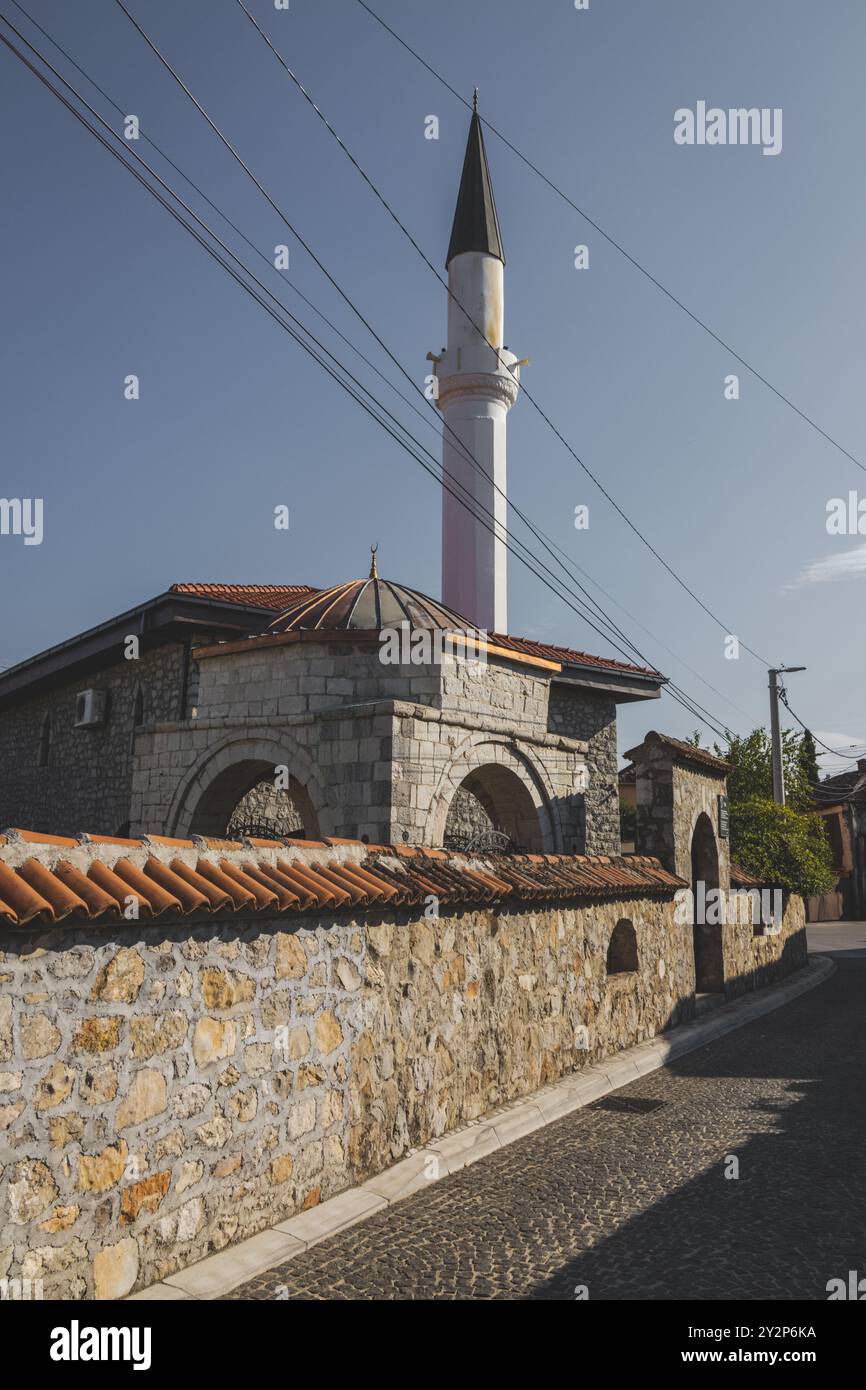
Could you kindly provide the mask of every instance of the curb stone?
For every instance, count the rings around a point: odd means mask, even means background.
[[[373,1178],[236,1245],[200,1261],[154,1285],[128,1296],[128,1301],[214,1299],[423,1188],[438,1177],[449,1175],[665,1065],[780,1007],[824,982],[836,969],[831,957],[812,954],[807,965],[783,983],[719,1007],[707,1018],[680,1025],[671,1035],[661,1035],[577,1072],[417,1150]]]

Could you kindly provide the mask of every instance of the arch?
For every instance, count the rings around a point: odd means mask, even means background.
[[[45,767],[49,765],[52,734],[51,719],[50,713],[46,713],[42,722],[40,733],[38,756],[38,767]]]
[[[472,734],[457,750],[454,758],[441,777],[433,798],[429,823],[431,840],[434,845],[444,845],[448,832],[449,819],[458,789],[475,799],[480,813],[476,818],[480,825],[485,817],[492,828],[508,837],[513,845],[532,852],[552,852],[559,848],[548,796],[541,772],[524,752],[506,740],[491,738],[489,734]]]
[[[620,919],[615,926],[608,946],[606,966],[608,975],[638,972],[639,966],[636,933],[632,922],[628,919]]]
[[[321,788],[308,755],[290,736],[265,734],[253,736],[245,732],[229,736],[204,752],[175,792],[168,820],[172,833],[182,837],[197,834],[212,836],[224,835],[235,808],[252,789],[266,780],[273,782],[276,767],[289,769],[288,793],[303,820],[304,834],[314,838],[331,832]]]
[[[693,898],[693,940],[696,993],[722,992],[724,988],[724,964],[722,926],[712,898],[708,904],[708,895],[719,889],[719,852],[714,829],[708,813],[701,811],[697,817],[693,828],[691,842],[691,886]]]

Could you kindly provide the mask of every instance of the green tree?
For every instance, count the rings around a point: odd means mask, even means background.
[[[765,798],[754,797],[733,804],[730,809],[731,856],[768,886],[779,887],[806,897],[830,891],[835,883],[830,846],[821,818],[814,814],[806,814]]]
[[[772,799],[772,752],[770,736],[764,728],[757,728],[745,737],[729,734],[727,747],[715,746],[716,755],[733,764],[733,769],[728,776],[728,794],[732,803],[758,798]],[[787,804],[796,811],[808,812],[811,808],[812,792],[803,757],[801,736],[795,730],[783,730],[781,736],[783,766]]]
[[[800,747],[800,760],[803,771],[810,786],[814,786],[820,781],[820,770],[818,765],[816,748],[813,736],[809,730],[805,730],[802,737]]]
[[[715,754],[733,765],[727,780],[730,809],[730,845],[732,858],[767,884],[808,896],[829,891],[834,885],[831,850],[823,820],[812,811],[811,769],[817,768],[813,741],[793,730],[783,730],[781,737],[786,799],[784,807],[772,800],[772,744],[767,730],[758,727],[745,737],[729,734],[726,748],[715,744]]]

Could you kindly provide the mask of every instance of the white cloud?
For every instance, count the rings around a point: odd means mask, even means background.
[[[786,591],[805,585],[833,581],[866,578],[866,545],[810,562],[794,582],[785,586]]]

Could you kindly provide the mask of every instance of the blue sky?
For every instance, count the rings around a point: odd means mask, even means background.
[[[0,56],[4,210],[3,495],[45,498],[44,543],[0,536],[0,579],[5,597],[0,664],[11,664],[182,580],[333,583],[363,573],[377,541],[381,574],[439,593],[439,498],[434,483],[351,402],[4,49]],[[566,0],[530,5],[512,0],[371,0],[372,6],[467,97],[479,86],[482,112],[670,289],[850,452],[866,462],[863,132],[866,11],[860,0],[735,0],[713,7],[684,0],[593,0],[585,13]],[[735,362],[490,134],[488,150],[506,252],[506,342],[530,363],[523,378],[533,396],[632,519],[730,630],[768,661],[809,666],[788,682],[792,707],[832,746],[866,745],[862,610],[866,539],[826,533],[827,500],[866,488],[866,475]],[[445,295],[273,59],[233,0],[129,0],[129,5],[419,385],[445,338]],[[467,130],[467,112],[352,0],[292,0],[288,12],[251,0],[251,9],[437,266],[444,261]],[[612,610],[647,657],[740,733],[766,721],[766,671],[746,653],[726,661],[724,634],[676,585],[597,492],[525,398],[509,416],[509,491],[516,503],[654,635]],[[112,0],[27,0],[26,8],[269,255],[277,242],[291,244],[290,280],[396,380],[386,359],[222,147]],[[698,103],[783,109],[783,150],[773,159],[754,147],[677,146],[673,111]],[[511,632],[614,654],[599,636],[512,560],[509,591]],[[667,698],[621,710],[620,747],[630,747],[650,725],[683,736],[696,721]],[[439,441],[362,365],[357,372],[438,451]],[[6,0],[0,7],[84,91],[84,83]],[[724,376],[740,372],[740,400],[724,400]],[[289,532],[273,529],[273,507],[291,507]],[[590,270],[573,269],[576,244],[589,244]],[[287,291],[285,303],[319,331],[311,312]],[[590,506],[590,529],[574,531],[574,507]],[[140,376],[140,400],[123,399],[127,374]],[[439,141],[423,138],[428,114],[440,119]]]

